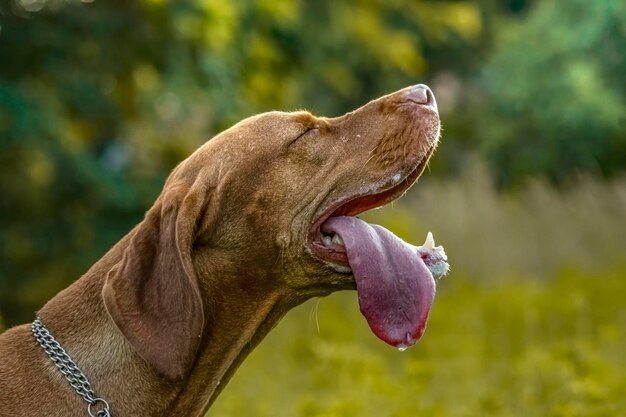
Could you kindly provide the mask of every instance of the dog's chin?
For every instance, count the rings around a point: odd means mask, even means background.
[[[324,260],[323,259],[323,263],[335,272],[345,275],[348,274],[352,275],[352,270],[349,266],[338,264]]]

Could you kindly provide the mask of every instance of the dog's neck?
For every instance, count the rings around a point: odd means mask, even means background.
[[[241,362],[293,305],[294,301],[285,300],[279,292],[265,288],[262,292],[225,285],[219,292],[220,299],[215,299],[213,305],[207,305],[205,313],[207,323],[195,363],[186,378],[181,381],[169,381],[160,376],[135,351],[133,347],[124,337],[106,311],[101,294],[107,273],[119,260],[132,232],[112,249],[82,277],[47,303],[39,312],[43,322],[84,372],[97,394],[108,401],[113,415],[154,416],[202,416],[214,401]],[[67,400],[76,405],[75,415],[83,415],[85,404],[68,384],[65,391]],[[220,264],[220,280],[229,281],[229,269]],[[268,282],[258,277],[250,277],[250,282]],[[50,367],[44,372],[59,372],[56,368]],[[241,279],[241,271],[230,271],[238,274],[236,279]],[[211,273],[209,265],[204,273]]]

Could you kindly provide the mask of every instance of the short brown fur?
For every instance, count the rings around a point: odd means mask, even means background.
[[[405,176],[424,164],[436,145],[439,133],[437,112],[416,106],[398,106],[407,89],[374,101],[342,117],[327,119],[304,113],[271,112],[246,119],[203,145],[172,172],[155,204],[148,210],[144,219],[73,284],[53,298],[38,312],[39,316],[89,378],[96,392],[110,403],[113,416],[200,416],[205,413],[242,361],[289,309],[314,296],[323,296],[339,289],[354,289],[353,276],[338,272],[311,254],[306,243],[312,224],[337,201],[386,182],[393,175]],[[21,417],[41,415],[71,417],[86,416],[86,405],[45,355],[26,324],[10,329],[0,336],[0,417]]]

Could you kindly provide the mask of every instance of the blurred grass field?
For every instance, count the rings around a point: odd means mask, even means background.
[[[401,353],[374,338],[359,310],[356,293],[346,292],[311,301],[292,311],[249,357],[207,415],[211,417],[266,416],[336,417],[495,416],[626,416],[626,266],[625,249],[626,181],[603,183],[582,179],[566,191],[558,192],[538,182],[521,191],[514,200],[494,192],[484,170],[476,166],[459,180],[430,182],[426,179],[393,205],[365,215],[368,221],[381,223],[411,242],[420,244],[428,230],[433,230],[437,242],[445,245],[453,268],[451,274],[439,282],[438,293],[425,337],[413,348]]]

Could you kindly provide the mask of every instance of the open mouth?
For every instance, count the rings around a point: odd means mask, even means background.
[[[442,247],[435,247],[431,235],[423,247],[416,247],[405,242],[383,227],[366,223],[354,216],[367,210],[385,205],[399,197],[410,187],[421,174],[434,150],[434,145],[411,172],[394,185],[371,192],[342,199],[323,212],[313,225],[309,233],[308,245],[313,254],[331,266],[337,272],[352,273],[358,294],[360,308],[374,334],[385,342],[402,350],[416,343],[425,331],[426,323],[435,295],[435,278],[439,267],[447,273],[447,259]]]
[[[314,254],[324,260],[340,267],[335,269],[341,272],[350,273],[349,263],[343,240],[339,235],[324,227],[323,224],[332,217],[349,216],[355,216],[366,211],[383,206],[403,195],[413,184],[423,171],[434,149],[433,145],[419,163],[407,176],[394,186],[378,190],[372,194],[358,195],[342,199],[327,210],[316,220],[310,230],[308,238],[309,246]]]

